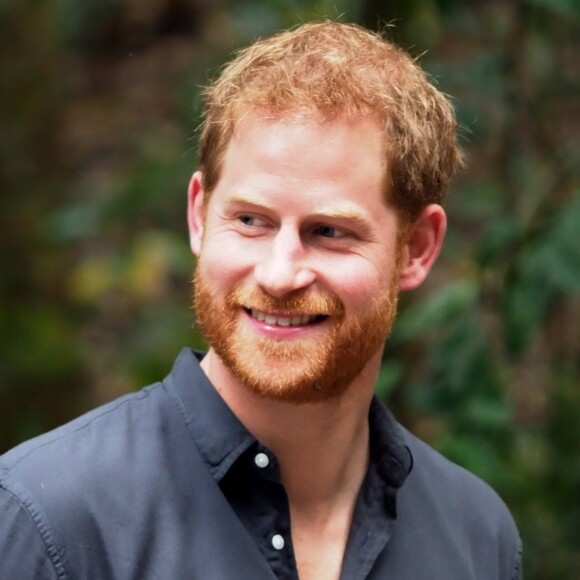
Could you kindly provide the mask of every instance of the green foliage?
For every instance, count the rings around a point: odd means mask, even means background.
[[[258,0],[215,4],[180,1],[72,0],[0,1],[0,88],[6,103],[0,110],[0,229],[3,243],[0,247],[0,450],[67,420],[85,409],[162,377],[181,345],[204,346],[194,327],[189,294],[193,262],[187,243],[185,208],[187,181],[196,164],[192,137],[199,123],[199,88],[233,49],[280,28],[327,17],[385,27],[387,35],[411,50],[446,93],[453,94],[470,168],[460,176],[447,204],[450,226],[445,249],[427,287],[416,296],[403,296],[400,316],[388,344],[376,390],[410,428],[454,460],[491,482],[513,511],[525,542],[525,577],[532,580],[576,578],[580,562],[580,466],[580,387],[580,227],[578,74],[574,55],[579,47],[580,4],[575,0],[520,0],[516,2],[464,3],[457,0],[340,0]]]
[[[490,482],[513,510],[525,543],[525,578],[577,578],[580,508],[577,497],[580,474],[576,461],[580,448],[577,414],[580,407],[580,244],[580,193],[578,189],[578,109],[568,110],[568,91],[578,89],[578,83],[566,55],[579,38],[575,3],[530,1],[469,11],[451,3],[439,3],[439,18],[445,13],[448,42],[462,44],[465,56],[453,55],[438,63],[427,56],[423,64],[456,96],[470,163],[469,176],[463,176],[449,203],[450,233],[440,267],[445,269],[444,282],[416,300],[406,299],[385,354],[385,378],[379,381],[380,393],[386,393],[399,416],[446,455]],[[411,16],[399,36],[411,39],[422,27]],[[474,27],[475,14],[484,27]]]
[[[521,355],[539,330],[545,325],[551,307],[569,294],[580,294],[580,249],[577,238],[580,227],[580,196],[576,195],[574,199],[563,207],[555,209],[555,213],[544,226],[532,233],[522,246],[508,273],[507,287],[502,306],[504,330],[508,346],[512,354]]]
[[[550,13],[566,18],[575,19],[580,20],[580,4],[575,0],[526,0],[527,3],[534,7],[537,7],[545,10]]]

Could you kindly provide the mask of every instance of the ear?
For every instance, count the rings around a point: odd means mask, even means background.
[[[446,231],[447,222],[445,212],[441,206],[436,204],[431,204],[424,209],[415,223],[411,227],[403,251],[399,286],[402,291],[412,290],[421,285],[428,275],[440,252]]]
[[[190,246],[192,251],[195,256],[199,256],[201,252],[204,230],[204,192],[202,184],[202,173],[198,171],[193,174],[190,181],[188,191],[188,224],[190,240]]]

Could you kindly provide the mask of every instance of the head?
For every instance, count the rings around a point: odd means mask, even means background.
[[[452,107],[446,97],[434,87],[417,63],[400,48],[376,34],[355,25],[327,21],[308,24],[257,42],[237,55],[207,89],[205,115],[200,142],[200,167],[207,201],[220,178],[225,151],[240,120],[251,111],[258,111],[273,118],[299,113],[311,115],[324,122],[342,117],[373,116],[382,129],[385,174],[384,200],[397,211],[402,224],[412,224],[428,204],[442,204],[450,180],[461,160],[456,136],[457,126]]]
[[[411,290],[422,282],[436,258],[445,232],[445,214],[440,205],[459,158],[453,112],[446,98],[433,87],[411,58],[392,44],[356,26],[327,22],[310,24],[257,43],[241,52],[206,91],[206,114],[200,144],[200,170],[191,180],[189,215],[192,249],[199,258],[195,285],[198,320],[220,366],[254,392],[287,401],[318,402],[344,394],[357,377],[378,371],[382,349],[395,315],[398,290]]]

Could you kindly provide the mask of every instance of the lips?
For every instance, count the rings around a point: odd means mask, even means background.
[[[279,316],[255,309],[246,309],[247,312],[255,319],[270,325],[285,327],[294,327],[307,325],[321,320],[326,317],[323,315],[309,315]]]

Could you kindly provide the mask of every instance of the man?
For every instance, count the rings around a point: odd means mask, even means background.
[[[194,281],[198,321],[211,347],[206,355],[184,349],[168,379],[112,403],[6,454],[0,462],[0,577],[8,579],[262,579],[512,579],[521,577],[519,534],[503,503],[484,483],[449,462],[404,430],[373,396],[386,339],[394,319],[399,290],[412,290],[422,283],[439,254],[447,223],[441,201],[459,159],[453,110],[410,57],[391,44],[359,27],[328,22],[308,25],[259,42],[238,55],[206,92],[206,113],[200,147],[201,168],[190,182],[188,217],[192,251],[199,258]]]

